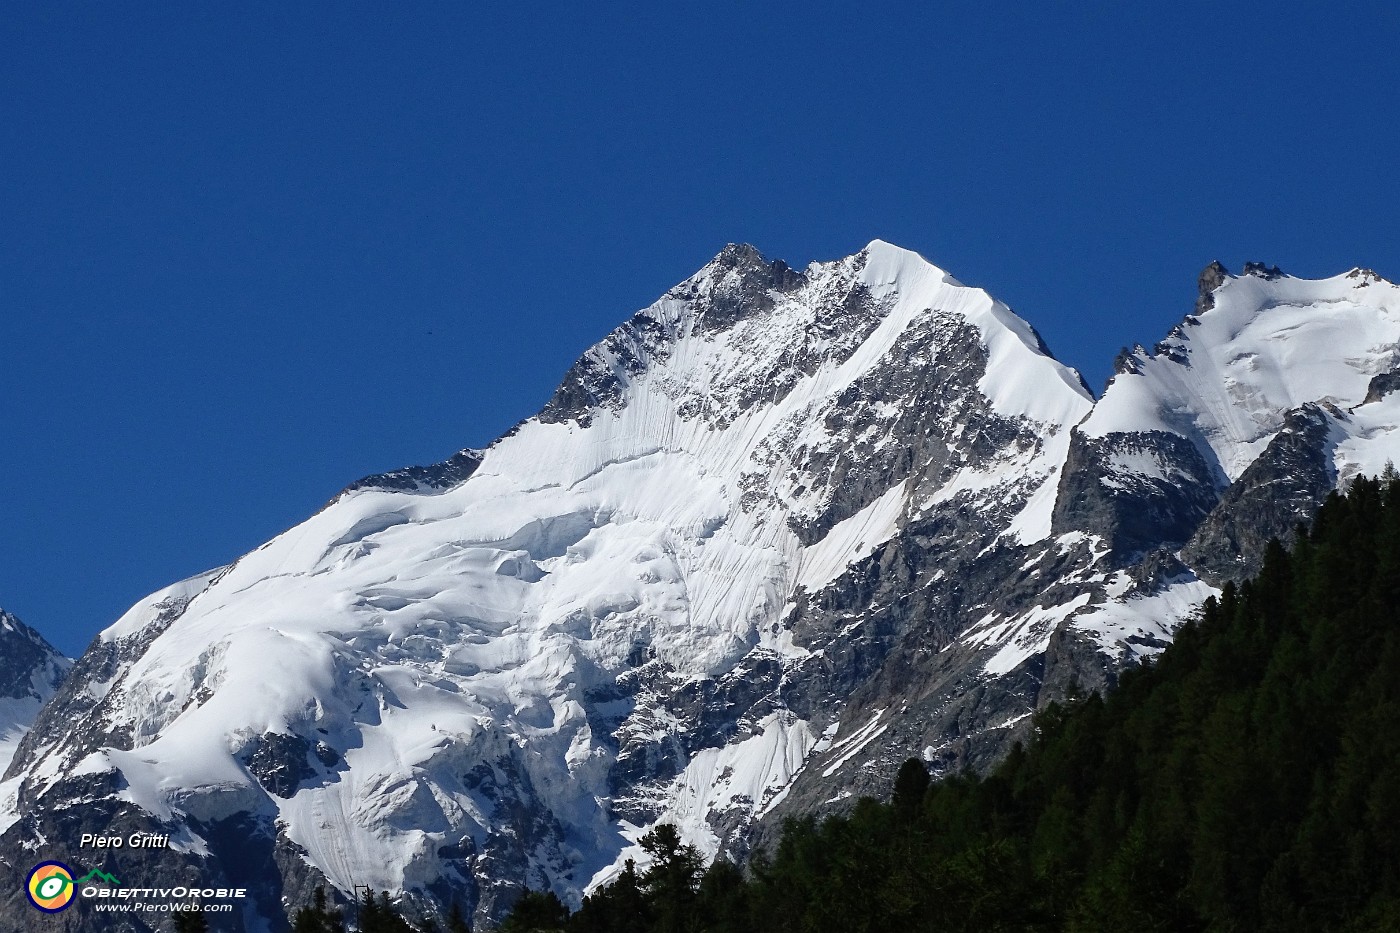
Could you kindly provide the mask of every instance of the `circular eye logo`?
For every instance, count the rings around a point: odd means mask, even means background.
[[[55,860],[37,864],[29,873],[26,883],[26,894],[31,904],[38,910],[49,913],[57,913],[71,906],[75,892],[72,870],[66,865]]]

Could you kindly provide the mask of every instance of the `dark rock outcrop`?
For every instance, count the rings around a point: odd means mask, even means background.
[[[1391,393],[1400,388],[1400,370],[1394,370],[1389,372],[1378,374],[1372,378],[1362,404],[1366,404],[1379,401]]]
[[[457,485],[469,478],[481,463],[482,451],[465,448],[446,460],[429,466],[411,466],[388,472],[365,477],[346,487],[340,495],[364,489],[374,488],[401,491],[414,491],[444,489]]]
[[[1213,261],[1203,269],[1198,278],[1198,297],[1196,303],[1196,313],[1200,314],[1214,307],[1214,291],[1228,279],[1230,274],[1224,265],[1218,261]]]
[[[1101,536],[1121,566],[1135,561],[1145,554],[1160,547],[1178,548],[1188,540],[1219,499],[1216,473],[1195,444],[1178,434],[1161,431],[1107,434],[1103,437],[1090,437],[1075,429],[1063,471],[1053,517],[1053,527],[1057,533],[1079,529]],[[1137,463],[1150,464],[1149,469],[1140,468]]]
[[[1273,537],[1288,544],[1298,524],[1307,522],[1336,484],[1329,441],[1330,419],[1336,415],[1310,403],[1287,413],[1283,427],[1259,456],[1225,492],[1182,550],[1182,558],[1202,577],[1219,586],[1227,581],[1239,582],[1258,573],[1266,546]]]

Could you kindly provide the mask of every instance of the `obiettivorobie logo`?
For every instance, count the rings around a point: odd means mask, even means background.
[[[32,868],[25,880],[26,894],[34,908],[48,914],[66,910],[76,899],[85,902],[85,910],[108,913],[173,913],[200,910],[207,913],[233,912],[237,902],[248,899],[248,889],[240,887],[206,887],[203,879],[190,877],[185,884],[167,881],[151,886],[127,886],[110,872],[94,868],[76,880],[74,870],[61,861],[44,861]],[[170,834],[135,832],[127,836],[84,833],[79,842],[79,848],[108,849],[170,849]]]
[[[25,884],[26,895],[35,909],[48,913],[57,913],[68,908],[79,898],[90,903],[94,910],[105,912],[183,912],[199,909],[209,913],[232,912],[235,902],[248,898],[247,888],[205,887],[199,884],[164,887],[125,887],[115,875],[96,868],[76,880],[73,869],[63,862],[47,861],[34,866],[28,874]]]
[[[112,875],[97,869],[93,869],[85,876],[74,883],[77,885],[84,885],[88,884],[101,883],[113,886],[120,886],[121,882]]]
[[[75,883],[72,870],[64,863],[56,861],[47,861],[38,864],[31,870],[26,879],[26,894],[30,902],[36,909],[46,913],[58,913],[68,908],[73,902],[75,895]]]
[[[57,913],[66,909],[73,903],[76,891],[80,886],[98,883],[120,887],[120,882],[115,876],[95,868],[81,878],[74,880],[72,869],[64,863],[56,861],[48,861],[36,865],[26,878],[26,894],[30,902],[36,909],[48,913]]]

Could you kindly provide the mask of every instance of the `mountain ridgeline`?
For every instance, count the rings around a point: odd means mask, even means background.
[[[788,821],[772,856],[755,857],[747,879],[726,862],[709,867],[658,832],[653,865],[597,891],[571,917],[545,894],[530,894],[505,927],[514,933],[553,929],[576,933],[692,933],[904,931],[1076,931],[1394,931],[1400,924],[1400,621],[1400,482],[1391,471],[1385,480],[1360,479],[1326,501],[1313,524],[1287,551],[1275,541],[1265,548],[1258,575],[1211,598],[1158,657],[1124,673],[1117,690],[1052,704],[1037,714],[1030,736],[984,779],[968,773],[931,784],[924,763],[911,758],[899,772],[888,804],[865,797],[846,815]]]
[[[1159,654],[1206,598],[1260,570],[1271,538],[1289,539],[1332,490],[1400,455],[1400,288],[1365,269],[1314,282],[1252,264],[1236,275],[1215,264],[1201,277],[1194,311],[1156,347],[1125,350],[1101,399],[1003,304],[908,251],[877,240],[853,256],[796,269],[733,245],[585,352],[541,411],[483,449],[357,481],[300,525],[229,564],[152,593],[96,638],[17,744],[0,790],[0,910],[39,930],[46,918],[23,908],[22,872],[39,858],[74,859],[81,834],[152,832],[171,845],[110,857],[123,878],[185,877],[248,890],[236,928],[275,933],[322,888],[333,908],[364,888],[391,893],[406,916],[444,916],[456,904],[480,927],[497,923],[528,888],[576,909],[588,891],[650,871],[663,825],[704,862],[743,864],[756,849],[774,850],[785,818],[849,813],[861,797],[882,794],[912,754],[937,778],[990,771],[1050,704],[1113,687],[1122,671]],[[82,904],[66,914],[72,930],[104,928]]]

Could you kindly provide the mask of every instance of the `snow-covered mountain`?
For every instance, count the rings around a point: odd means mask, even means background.
[[[38,633],[11,614],[0,609],[0,775],[7,769],[23,736],[33,724],[43,703],[53,696],[72,663]],[[0,783],[0,831],[9,826],[15,818],[17,783]]]
[[[1185,544],[1188,561],[1210,579],[1240,578],[1252,571],[1268,537],[1289,535],[1297,521],[1307,518],[1329,489],[1359,473],[1378,474],[1399,449],[1394,432],[1400,413],[1389,393],[1400,383],[1400,298],[1395,285],[1362,268],[1326,280],[1302,280],[1253,262],[1236,278],[1216,262],[1202,273],[1198,309],[1150,353],[1139,347],[1119,357],[1117,374],[1091,416],[1077,430],[1073,456],[1095,464],[1101,504],[1130,503],[1138,518],[1118,523],[1117,530],[1131,546]],[[1148,497],[1155,505],[1144,513],[1139,502],[1149,483],[1164,490],[1185,485],[1196,495],[1171,507],[1155,492]]]
[[[796,270],[734,245],[583,355],[543,410],[486,449],[357,482],[309,520],[228,566],[180,583],[145,599],[97,639],[21,745],[6,777],[19,786],[19,819],[0,839],[0,860],[62,851],[72,835],[117,825],[172,833],[172,848],[124,861],[129,873],[183,872],[250,886],[257,897],[240,922],[259,930],[318,883],[385,888],[422,902],[464,901],[489,921],[528,883],[572,899],[613,872],[649,825],[670,820],[707,853],[741,857],[787,813],[825,810],[858,793],[882,792],[902,759],[920,753],[934,770],[987,766],[1050,698],[1111,683],[1120,665],[1160,649],[1192,606],[1258,556],[1257,529],[1286,532],[1340,476],[1379,469],[1399,441],[1389,387],[1400,382],[1400,301],[1395,286],[1366,272],[1311,283],[1253,266],[1239,278],[1208,268],[1197,312],[1155,350],[1127,353],[1100,403],[1007,307],[908,252],[878,241],[850,258]]]

